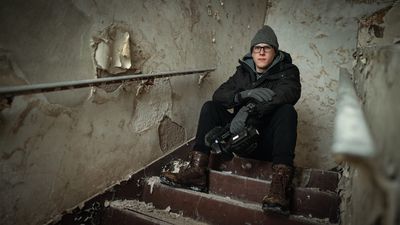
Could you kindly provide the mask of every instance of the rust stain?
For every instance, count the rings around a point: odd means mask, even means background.
[[[393,6],[389,6],[379,10],[368,16],[366,16],[360,19],[360,26],[363,27],[369,27],[372,25],[379,25],[384,23],[384,18],[387,13],[392,7]]]
[[[359,24],[361,29],[363,28],[367,29],[369,33],[373,34],[375,37],[379,38],[383,38],[384,28],[384,18],[388,12],[393,6],[389,6],[379,10],[368,16],[366,16],[360,19]]]

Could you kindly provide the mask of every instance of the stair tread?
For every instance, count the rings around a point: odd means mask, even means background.
[[[109,204],[109,208],[107,212],[110,221],[115,222],[115,214],[119,214],[119,216],[129,223],[136,222],[140,221],[140,223],[152,224],[171,225],[206,225],[208,224],[198,221],[194,220],[189,217],[185,217],[177,213],[173,213],[169,207],[165,209],[157,209],[150,203],[141,202],[137,200],[115,200],[108,203]]]
[[[229,171],[225,171],[211,170],[210,169],[209,174],[213,175],[217,174],[225,176],[239,179],[243,179],[261,183],[268,185],[271,184],[271,180],[261,179],[256,178],[252,177],[249,177],[237,174],[232,173]],[[330,195],[335,196],[337,195],[337,193],[329,190],[322,190],[318,188],[314,187],[307,187],[299,186],[295,186],[296,189],[308,190],[312,190],[318,192],[326,193]]]
[[[308,218],[304,216],[291,215],[288,217],[284,217],[265,214],[261,208],[261,204],[245,202],[213,194],[197,192],[185,189],[175,188],[162,184],[157,181],[144,187],[143,197],[143,201],[148,202],[152,202],[157,208],[164,208],[169,206],[175,210],[182,210],[183,214],[192,218],[212,224],[247,224],[262,224],[303,225],[326,225],[331,224],[328,219],[324,219]],[[245,220],[249,218],[249,222]]]
[[[262,199],[268,192],[270,184],[270,181],[257,179],[249,177],[212,170],[211,169],[209,176],[209,192],[213,194],[229,196],[232,198],[243,201],[261,203]],[[322,191],[317,188],[296,187],[293,192],[291,211],[293,214],[306,216],[311,215],[317,218],[328,218],[332,222],[337,222],[339,215],[338,208],[340,199],[336,193],[329,191]]]
[[[215,155],[211,155],[209,164],[210,168],[215,170],[228,172],[230,171],[234,174],[250,177],[262,180],[272,180],[272,163],[270,162],[247,158],[239,157],[234,157],[230,160],[224,160],[221,156]],[[318,188],[322,190],[336,191],[338,186],[339,177],[339,173],[334,171],[328,171],[319,169],[311,168],[306,168],[296,167],[294,177],[293,183],[297,186],[308,187],[313,187]]]

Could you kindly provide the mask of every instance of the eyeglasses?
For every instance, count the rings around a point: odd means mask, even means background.
[[[253,52],[256,53],[260,53],[261,51],[262,49],[264,53],[268,53],[272,51],[273,49],[274,48],[268,45],[264,46],[254,46],[253,48]]]

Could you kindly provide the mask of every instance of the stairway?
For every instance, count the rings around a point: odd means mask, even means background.
[[[293,183],[295,187],[291,205],[291,215],[287,217],[263,213],[261,206],[261,200],[269,189],[272,172],[271,163],[237,157],[228,160],[216,155],[211,155],[209,178],[209,193],[203,193],[185,189],[174,188],[160,183],[158,176],[161,170],[162,166],[173,159],[185,157],[191,145],[185,145],[179,150],[156,161],[133,176],[130,180],[126,181],[86,203],[86,212],[88,207],[95,202],[99,202],[100,208],[95,216],[91,214],[87,224],[100,224],[104,225],[119,224],[206,224],[231,225],[238,224],[249,225],[264,224],[297,225],[318,225],[339,224],[339,206],[340,200],[337,190],[339,176],[337,172],[314,169],[296,168]],[[82,212],[85,212],[85,208],[66,215],[56,224],[84,224]],[[80,223],[75,223],[77,217],[81,218]]]

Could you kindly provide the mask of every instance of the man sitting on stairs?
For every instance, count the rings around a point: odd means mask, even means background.
[[[293,163],[297,134],[297,113],[293,105],[300,99],[301,87],[298,68],[292,62],[291,56],[286,52],[279,50],[278,40],[272,28],[265,24],[255,35],[251,41],[250,52],[240,60],[236,72],[216,90],[213,96],[213,100],[205,103],[201,110],[194,147],[190,154],[190,164],[178,173],[162,172],[161,177],[167,184],[178,187],[195,188],[202,190],[207,190],[207,170],[210,152],[210,148],[205,143],[205,135],[216,126],[224,126],[230,123],[229,129],[232,134],[236,134],[243,130],[250,123],[260,131],[261,139],[256,150],[248,157],[260,160],[273,161],[273,172],[271,185],[269,191],[262,201],[262,207],[264,211],[289,215],[289,195],[293,172]],[[251,111],[248,106],[249,99],[256,104]],[[234,108],[234,113],[228,112],[230,108]]]

